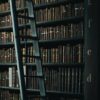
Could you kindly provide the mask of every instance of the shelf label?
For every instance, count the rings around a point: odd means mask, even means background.
[[[88,56],[92,55],[92,50],[90,49],[87,50],[87,54]]]
[[[86,81],[89,83],[93,82],[92,81],[92,74],[90,72],[89,75],[87,77]]]

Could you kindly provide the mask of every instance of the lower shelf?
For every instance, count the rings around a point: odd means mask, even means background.
[[[68,92],[70,93],[65,92],[55,91],[46,91],[48,97],[49,96],[53,96],[51,97],[56,96],[62,97],[75,98],[83,98],[85,96],[81,93],[72,93]],[[3,91],[11,91],[9,92],[16,91],[14,92],[19,93],[19,88],[9,87],[0,87],[0,90]],[[29,94],[39,95],[39,90],[35,89],[26,89],[28,95]]]

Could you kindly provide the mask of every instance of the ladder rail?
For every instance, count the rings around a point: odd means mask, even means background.
[[[9,0],[10,5],[10,9],[12,18],[12,23],[14,38],[15,49],[16,57],[17,66],[18,74],[19,82],[20,92],[20,96],[21,100],[27,100],[26,97],[25,89],[25,85],[24,74],[22,61],[21,56],[21,52],[20,41],[18,27],[18,22],[17,17],[16,13],[17,15],[16,10],[17,12],[16,7],[16,1],[14,0]]]
[[[32,0],[26,0],[26,5],[28,9],[29,17],[33,17],[35,20],[35,16],[33,4]],[[43,72],[41,58],[42,57],[35,59],[37,74],[38,77],[40,75],[43,76]],[[38,79],[39,84],[40,94],[41,96],[46,97],[46,94],[45,83],[43,79],[44,78],[39,78],[41,79]],[[34,40],[33,43],[34,53],[35,55],[33,56],[41,56],[40,53],[39,44],[39,40]],[[33,36],[36,37],[34,36],[38,37],[37,34],[36,25],[36,21],[34,20],[30,20],[30,24],[32,32],[32,36]],[[45,100],[45,98],[41,98],[41,100]]]
[[[20,38],[23,38],[21,37],[25,38],[26,42],[29,39],[33,41],[34,55],[32,56],[36,58],[33,59],[35,59],[36,69],[36,76],[34,77],[37,77],[39,87],[40,91],[40,98],[41,96],[40,100],[46,100],[46,93],[45,84],[43,72],[42,65],[41,57],[40,52],[39,43],[38,36],[36,28],[36,24],[34,11],[33,7],[34,8],[32,0],[28,0],[24,1],[26,2],[26,4],[28,11],[28,16],[19,16],[17,15],[16,0],[10,0],[10,7],[12,19],[12,24],[14,36],[15,51],[16,55],[17,66],[18,72],[19,83],[20,89],[20,94],[21,100],[27,100],[26,89],[25,84],[26,86],[25,82],[24,67],[23,69],[24,65],[21,58],[22,58],[23,54],[22,56],[21,47],[21,42]],[[26,34],[26,37],[20,36],[19,32],[18,28],[19,30],[18,21],[18,17],[21,17],[29,20],[30,27],[32,34],[32,36],[27,36]],[[26,56],[27,58],[27,55]]]

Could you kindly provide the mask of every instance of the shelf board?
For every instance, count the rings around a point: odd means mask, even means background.
[[[69,38],[63,39],[59,39],[55,40],[57,39],[51,40],[40,40],[40,46],[42,47],[46,47],[50,48],[54,46],[62,45],[69,44],[74,44],[83,43],[84,41],[85,40],[81,37],[76,37],[78,38]]]
[[[59,70],[57,69],[61,67],[62,68],[82,68],[83,70],[84,66],[84,63],[77,63],[67,64],[61,63],[63,64],[59,63],[58,64],[56,63],[46,63],[42,64],[43,68],[45,68],[46,67],[50,69]],[[35,63],[34,65],[30,63],[26,63],[26,66],[30,67],[28,66],[35,66]],[[35,68],[36,67],[34,67],[34,68]]]
[[[0,63],[0,68],[3,67],[4,68],[8,67],[12,67],[16,66],[16,63]]]
[[[8,42],[6,43],[0,42],[0,48],[5,48],[14,47],[14,43],[12,42]]]
[[[75,63],[69,64],[57,63],[59,64],[55,63],[54,64],[52,63],[44,63],[43,66],[46,67],[46,66],[51,68],[51,67],[55,68],[62,67],[67,67],[65,68],[70,67],[75,67],[73,68],[77,67],[75,68],[79,67],[83,67],[85,65],[82,63]]]
[[[8,11],[2,11],[4,12],[0,11],[0,17],[2,17],[10,14],[10,13],[9,9]]]
[[[80,22],[84,20],[84,17],[82,16],[73,16],[71,17],[67,17],[63,19],[56,20],[52,21],[54,20],[50,21],[38,22],[37,23],[37,27],[41,27],[40,26],[42,27],[53,26],[61,25],[65,25],[69,23],[76,23]]]
[[[54,96],[55,98],[55,94],[57,96],[61,96],[71,98],[83,98],[83,94],[81,93],[74,93],[66,92],[54,91],[47,91],[47,95],[50,96]]]
[[[0,17],[3,16],[9,15],[10,14],[10,10],[6,10],[8,11],[0,11]],[[23,11],[28,9],[26,8],[18,8],[17,11],[18,12]]]
[[[72,98],[83,98],[83,94],[82,93],[78,93],[66,92],[57,91],[47,90],[46,92],[47,96],[51,96],[52,98],[52,96],[57,97],[55,96],[60,96],[63,97],[61,96]],[[39,90],[27,89],[27,91],[31,93],[35,92],[39,92]]]
[[[0,32],[2,32],[5,31],[3,32],[8,31],[12,31],[12,27],[8,25],[9,26],[3,26],[1,27],[0,25]]]
[[[49,48],[60,45],[71,44],[72,45],[80,43],[83,44],[84,42],[84,41],[83,37],[75,37],[73,38],[68,38],[62,39],[58,39],[44,40],[39,40],[39,43],[40,47],[43,47],[46,48],[44,47]],[[0,48],[6,47],[5,48],[13,47],[14,45],[14,43],[12,42],[9,42],[5,43],[0,43]],[[30,41],[26,43],[26,44],[30,46],[31,44],[32,46],[32,42]],[[25,44],[25,42],[22,42],[21,45],[24,46]]]
[[[0,4],[3,3],[8,2],[8,0],[0,0]]]
[[[43,9],[52,7],[56,7],[60,5],[64,5],[72,3],[70,4],[73,4],[83,2],[85,0],[59,0],[56,2],[50,2],[52,3],[48,2],[50,3],[41,4],[37,4],[33,7],[37,10],[38,9]]]
[[[14,42],[3,42],[5,43],[1,42],[0,44],[0,48],[5,48],[14,47]],[[21,46],[23,46],[23,47],[27,45],[29,46],[32,45],[33,42],[32,41],[28,41],[25,45],[25,42],[21,42]]]
[[[67,92],[55,91],[51,91],[47,90],[47,92],[46,90],[47,96],[59,96],[57,95],[62,96],[73,98],[82,98],[83,96],[83,94],[81,93],[75,93]],[[5,90],[11,91],[15,91],[19,92],[19,88],[9,87],[0,86],[0,89]],[[39,94],[39,90],[37,89],[26,89],[27,91],[27,93],[32,94],[32,93]]]
[[[16,88],[12,87],[2,86],[0,86],[0,89],[5,90],[7,90],[14,91],[12,90],[19,91],[19,88],[14,87]]]
[[[57,63],[59,64],[55,63],[43,63],[42,65],[43,67],[47,67],[52,69],[52,68],[56,69],[55,68],[63,67],[66,68],[70,67],[71,68],[80,68],[78,67],[83,68],[84,67],[84,63],[73,63],[71,64],[72,63],[68,64],[64,63],[66,64],[62,63]],[[0,63],[0,69],[3,69],[11,67],[16,67],[16,63]],[[35,66],[35,64],[29,63],[25,63],[24,65],[30,67],[28,66]],[[36,67],[34,67],[34,68],[35,68]]]
[[[34,7],[36,10],[39,9],[43,9],[47,8],[54,7],[61,5],[67,5],[65,4],[69,2],[65,0],[60,0],[60,1],[48,3],[42,4],[38,4],[34,5]]]
[[[2,32],[5,31],[3,32],[8,31],[12,31],[12,26],[8,26],[10,25],[6,26],[0,27],[0,32]],[[21,24],[20,26],[19,24],[19,29],[25,28],[30,26],[28,25],[30,24]]]

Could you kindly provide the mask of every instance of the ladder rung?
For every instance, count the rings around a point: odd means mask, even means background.
[[[45,98],[45,96],[42,96],[39,95],[35,96],[31,96],[34,98]]]
[[[28,55],[21,55],[24,57],[29,57],[36,58],[40,58],[40,56],[38,56],[32,55],[34,56]]]
[[[28,77],[37,78],[44,78],[42,77],[44,76],[40,75],[28,76],[25,75],[24,77]]]
[[[28,1],[32,1],[30,0],[25,0]]]
[[[37,96],[31,96],[31,98],[40,98],[38,99],[42,98],[45,98],[45,96],[35,95]]]
[[[25,16],[23,15],[18,15],[19,18],[29,19],[30,20],[34,20],[34,17]]]
[[[19,37],[23,39],[28,39],[33,40],[37,40],[39,39],[35,36],[30,36],[28,35],[24,36],[20,35]]]

